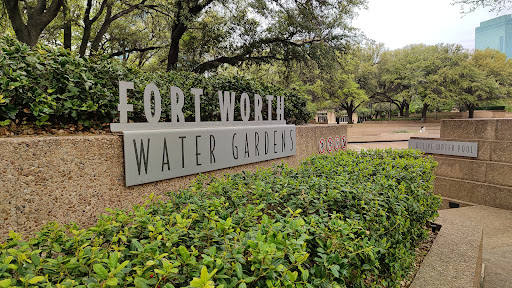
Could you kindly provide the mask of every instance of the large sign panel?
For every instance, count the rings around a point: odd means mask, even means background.
[[[184,129],[153,131],[128,131],[124,133],[125,168],[126,172],[126,185],[129,186],[220,169],[262,161],[295,155],[296,151],[295,134],[295,126],[285,126],[202,129]]]
[[[261,96],[255,93],[251,102],[248,93],[238,94],[232,91],[218,91],[218,102],[221,121],[200,121],[202,89],[194,88],[186,91],[174,86],[170,87],[171,118],[169,122],[161,122],[162,100],[158,87],[151,83],[144,88],[144,111],[147,121],[142,123],[130,123],[128,112],[133,112],[133,105],[128,103],[129,91],[134,89],[134,82],[119,81],[119,123],[111,123],[111,131],[124,133],[125,172],[126,186],[130,186],[236,166],[296,155],[296,131],[294,125],[287,125],[284,116],[284,98],[271,95]],[[183,109],[185,97],[193,97],[195,122],[185,122]],[[239,107],[242,121],[234,121],[235,107]],[[265,103],[268,110],[267,119],[263,119],[262,112]]]
[[[474,142],[468,142],[446,141],[423,139],[409,139],[408,147],[414,149],[418,149],[426,153],[458,156],[473,157],[475,158],[478,157],[478,143]]]

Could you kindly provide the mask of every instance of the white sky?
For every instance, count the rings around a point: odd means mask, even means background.
[[[440,43],[454,43],[463,45],[466,49],[474,49],[474,29],[479,26],[480,22],[491,19],[499,15],[512,14],[510,10],[498,13],[494,12],[488,12],[488,9],[481,9],[465,15],[460,13],[460,6],[451,6],[451,0],[369,0],[368,9],[360,11],[358,16],[353,22],[353,26],[361,29],[367,37],[378,42],[384,43],[387,48],[392,49],[401,48],[410,44],[422,44],[432,45]]]

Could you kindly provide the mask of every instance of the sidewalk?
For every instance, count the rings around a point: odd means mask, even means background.
[[[499,209],[485,206],[472,206],[470,207],[441,210],[439,212],[441,218],[449,218],[459,221],[466,221],[483,227],[483,246],[482,261],[485,266],[483,288],[508,288],[512,287],[512,211]]]

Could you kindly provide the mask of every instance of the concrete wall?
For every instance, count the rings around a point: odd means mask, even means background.
[[[75,222],[84,227],[94,224],[98,215],[103,213],[106,208],[118,208],[129,209],[134,204],[143,204],[143,197],[152,193],[163,195],[168,191],[176,191],[181,187],[186,186],[196,176],[189,176],[125,188],[122,136],[118,135],[98,136],[32,137],[0,138],[0,211],[0,240],[6,239],[10,230],[22,233],[27,236],[38,230],[47,222],[54,221],[61,223]],[[259,167],[269,167],[283,161],[291,165],[297,165],[299,161],[311,155],[318,154],[318,140],[324,138],[347,135],[346,125],[307,125],[296,127],[297,151],[296,156],[209,172],[218,175],[246,170],[253,170]]]
[[[436,173],[435,192],[446,198],[460,201],[512,210],[512,119],[475,119],[473,120],[443,120],[441,123],[440,140],[451,141],[478,142],[478,158],[471,158],[439,155],[433,156],[439,164]]]

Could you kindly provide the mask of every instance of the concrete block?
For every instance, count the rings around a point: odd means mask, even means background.
[[[455,178],[464,180],[468,180],[478,182],[485,182],[486,178],[486,172],[487,162],[467,159],[468,158],[456,157],[451,157],[435,156],[434,158],[439,164],[435,171],[435,175],[451,178]]]
[[[512,141],[512,119],[497,119],[496,122],[496,136],[495,140],[508,141]]]
[[[496,119],[451,119],[449,120],[441,120],[441,127],[440,138],[444,140],[447,139],[453,139],[490,140],[494,140],[496,136]]]
[[[487,167],[487,173],[485,183],[503,186],[512,187],[512,164],[498,163],[488,162]]]
[[[503,209],[512,210],[512,187],[501,186],[451,178],[441,177],[436,177],[434,188],[434,193],[438,194],[451,199],[464,201],[481,205],[489,206]]]
[[[501,209],[512,210],[512,188],[510,187],[498,186],[490,186],[491,188],[492,193],[495,194],[495,199],[496,203],[493,207],[499,208]]]
[[[489,141],[490,147],[490,151],[489,149],[490,155],[490,161],[498,162],[503,163],[507,163],[512,164],[512,141],[491,141],[490,143]],[[508,133],[512,134],[512,130]],[[480,153],[480,148],[479,151]]]

